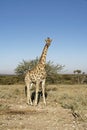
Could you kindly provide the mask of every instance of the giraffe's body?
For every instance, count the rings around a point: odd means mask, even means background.
[[[42,85],[42,89],[43,97],[44,104],[46,104],[45,97],[45,87],[46,73],[45,67],[46,63],[46,57],[48,48],[52,40],[51,41],[49,37],[46,41],[46,44],[43,50],[42,54],[38,63],[35,67],[35,68],[32,69],[28,71],[27,72],[25,76],[25,81],[27,88],[27,103],[28,105],[30,101],[31,106],[32,104],[30,90],[32,84],[33,82],[36,86],[36,92],[35,101],[35,105],[37,105],[38,95],[39,88],[40,84]]]

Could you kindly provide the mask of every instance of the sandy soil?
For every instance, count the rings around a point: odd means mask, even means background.
[[[87,130],[87,124],[84,122],[80,122],[76,120],[72,113],[69,109],[65,109],[60,106],[61,105],[56,102],[52,102],[49,100],[49,96],[47,99],[47,106],[44,106],[42,100],[39,102],[38,106],[29,106],[25,103],[25,99],[27,98],[22,98],[22,96],[19,100],[18,98],[12,101],[10,98],[9,100],[2,98],[0,99],[0,103],[5,104],[5,106],[9,104],[9,109],[7,108],[1,110],[0,113],[0,130]]]

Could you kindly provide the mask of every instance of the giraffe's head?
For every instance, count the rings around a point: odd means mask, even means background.
[[[52,41],[53,40],[48,37],[45,41],[47,46],[49,47]]]

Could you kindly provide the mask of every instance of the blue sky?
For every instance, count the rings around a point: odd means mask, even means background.
[[[0,74],[4,73],[9,74],[14,73],[14,70],[17,66],[23,59],[25,60],[29,60],[34,59],[38,56],[39,57],[45,44],[44,41],[45,38],[48,37],[52,38],[53,40],[47,54],[47,61],[50,60],[58,64],[65,65],[65,67],[63,71],[65,73],[73,73],[73,70],[80,69],[84,72],[86,72],[87,74],[87,59],[86,61],[87,53],[87,0],[0,0]]]

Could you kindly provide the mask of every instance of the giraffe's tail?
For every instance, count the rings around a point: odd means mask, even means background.
[[[25,94],[27,97],[27,86],[25,86]]]

